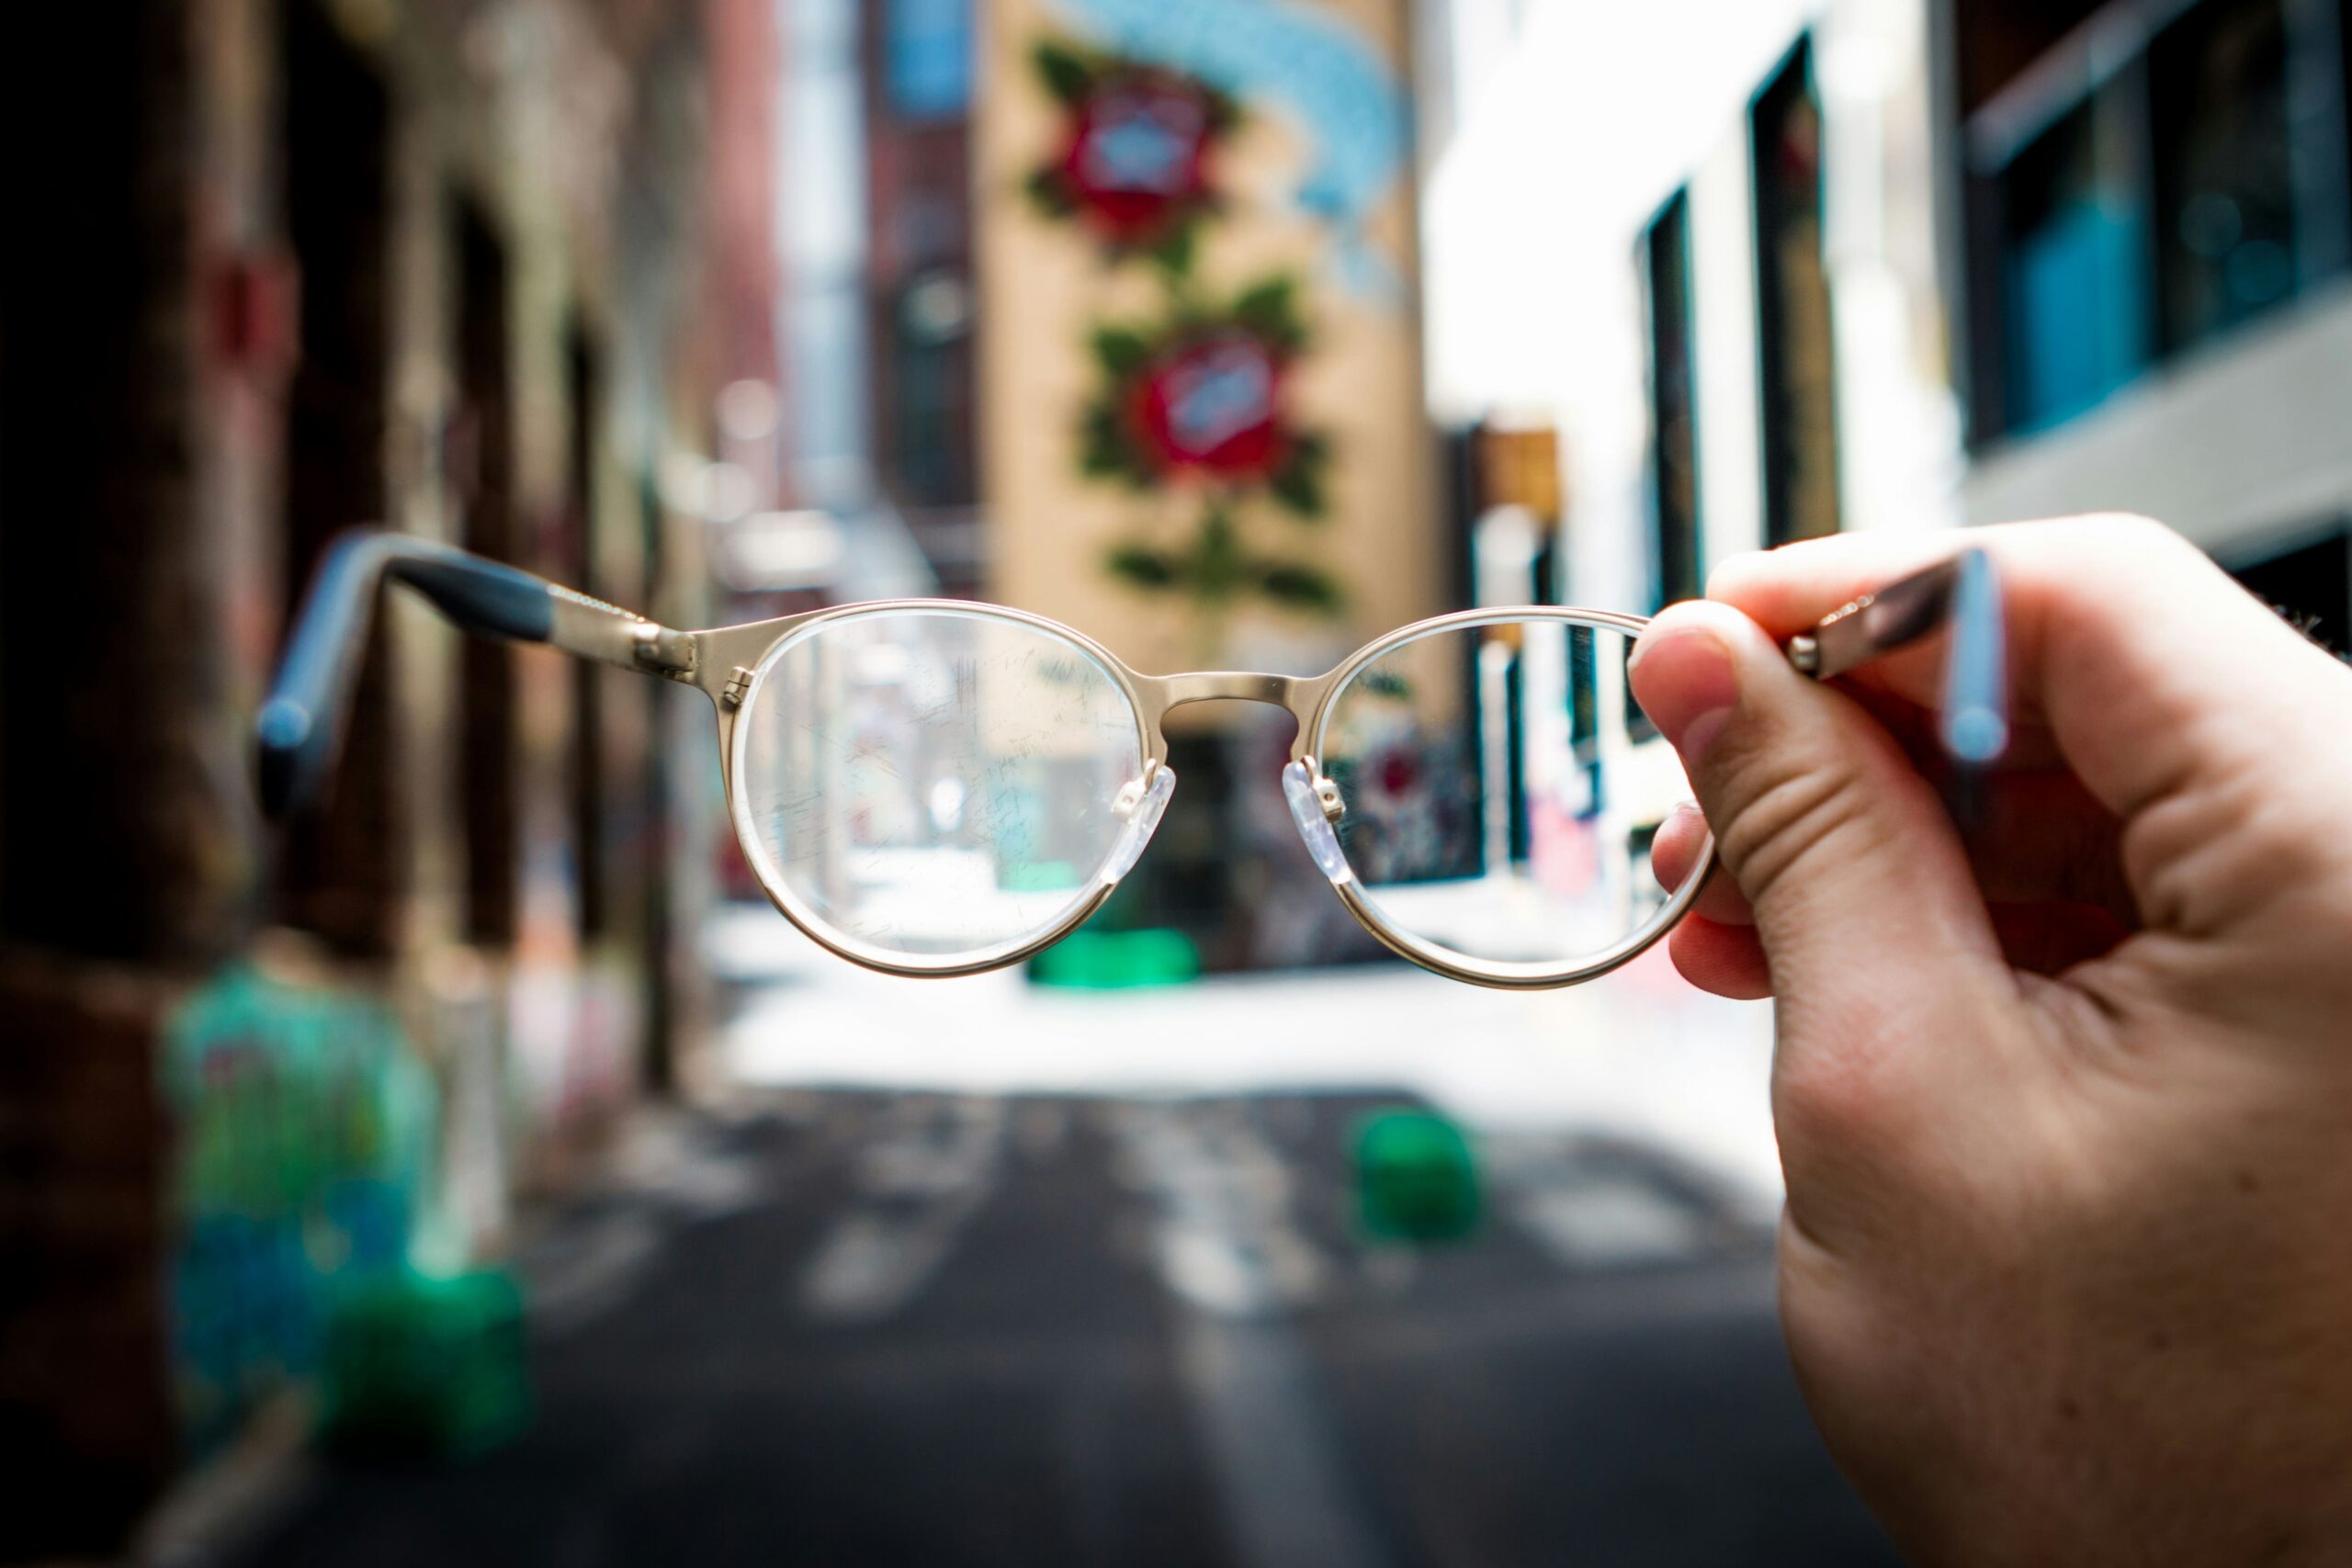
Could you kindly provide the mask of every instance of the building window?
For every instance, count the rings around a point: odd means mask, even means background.
[[[2082,414],[2158,364],[2277,310],[2352,260],[2352,198],[2346,189],[2345,0],[2206,0],[2180,8],[2116,0],[2082,27],[1983,84],[1964,130],[1970,168],[1974,440],[2041,431]],[[2021,0],[1962,0],[1961,31],[1996,33]]]
[[[1641,257],[1648,338],[1651,442],[1649,482],[1652,530],[1653,608],[1703,596],[1703,565],[1699,494],[1693,304],[1690,271],[1690,205],[1687,191],[1677,194],[1644,234]]]
[[[895,498],[906,508],[967,506],[977,500],[972,447],[969,282],[960,275],[943,269],[919,277],[898,296],[888,323],[890,348],[883,437],[885,458]]]
[[[905,120],[959,119],[967,113],[971,97],[973,42],[969,0],[886,0],[886,69],[891,111]]]
[[[2155,37],[2149,56],[2150,109],[2154,133],[2154,175],[2164,343],[2167,349],[2185,348],[2255,316],[2298,292],[2297,231],[2287,79],[2289,51],[2281,0],[2202,6]]]
[[[2139,374],[2150,359],[2150,307],[2142,262],[2150,225],[2110,126],[2114,109],[2103,100],[2082,105],[2022,150],[1999,178],[1999,198],[2007,228],[2000,282],[2004,304],[2005,406],[2010,429],[2030,431],[2060,423],[2095,405]]]
[[[1840,526],[1833,333],[1825,249],[1824,121],[1808,39],[1802,40],[1751,107],[1766,537],[1770,547],[1837,533]]]

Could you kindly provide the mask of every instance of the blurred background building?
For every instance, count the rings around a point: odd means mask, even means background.
[[[1723,555],[1846,527],[1928,527],[2109,510],[2141,511],[2172,523],[2341,648],[2346,637],[2346,399],[2345,12],[2338,4],[2273,0],[2007,5],[1985,0],[1865,0],[1720,6],[1691,0],[1624,11],[1458,0],[1426,20],[1432,406],[1461,422],[1497,407],[1535,409],[1563,422],[1576,511],[1567,532],[1572,596],[1596,603],[1662,603],[1696,592]]]
[[[1178,735],[1178,807],[1098,932],[1161,937],[1160,988],[1122,993],[1082,942],[1037,975],[912,988],[842,970],[773,916],[719,826],[706,714],[668,685],[458,637],[413,604],[383,611],[334,798],[312,820],[268,829],[254,807],[246,735],[304,582],[335,532],[367,520],[463,545],[681,626],[909,593],[987,597],[1064,617],[1143,666],[1313,671],[1421,614],[1533,600],[1645,611],[1696,593],[1726,554],[1827,534],[2132,508],[2168,520],[2339,649],[2352,622],[2352,5],[2317,0],[128,0],[18,8],[0,65],[13,201],[0,266],[0,1555],[314,1562],[636,1559],[1076,1562],[1878,1562],[1887,1559],[1808,1432],[1770,1325],[1768,1016],[1696,998],[1659,959],[1564,998],[1485,997],[1386,970],[1306,863],[1272,785],[1290,737],[1233,718]],[[357,1281],[496,1277],[525,1287],[540,1419],[476,1463],[250,1480],[245,1458],[334,1413]],[[1442,1239],[1375,1235],[1363,1138],[1399,1108],[1469,1132],[1479,1224]],[[503,1410],[495,1377],[449,1374]]]
[[[6,1292],[0,1443],[12,1551],[60,1551],[109,1539],[185,1464],[212,1453],[316,1366],[327,1295],[339,1272],[414,1255],[455,1264],[508,1246],[518,1196],[560,1186],[627,1105],[690,1078],[702,1005],[689,937],[707,876],[707,783],[677,768],[684,711],[641,682],[458,637],[412,604],[390,605],[375,636],[344,766],[328,808],[273,840],[253,805],[248,734],[291,610],[331,537],[363,522],[447,539],[678,621],[704,614],[703,512],[712,475],[744,472],[767,505],[776,469],[753,455],[764,433],[724,426],[722,388],[775,388],[774,16],[764,4],[560,6],[144,0],[118,7],[39,6],[10,21],[5,68],[12,238],[0,268],[0,615],[7,765],[1,782]]]

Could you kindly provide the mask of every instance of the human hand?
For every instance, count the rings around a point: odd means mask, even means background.
[[[2109,518],[1978,531],[2007,593],[2016,739],[1965,841],[1939,796],[1932,723],[1941,639],[1894,654],[1830,689],[1794,673],[1778,645],[1848,603],[1951,553],[1951,537],[1852,536],[1728,562],[1705,602],[1669,610],[1639,642],[1631,680],[1638,700],[1681,751],[1703,810],[1671,821],[1656,847],[1661,880],[1678,886],[1714,827],[1724,871],[1671,941],[1681,972],[1712,992],[1779,1000],[1773,1098],[1789,1193],[1780,1260],[1782,1320],[1800,1382],[1834,1454],[1906,1551],[1931,1562],[2233,1564],[2352,1561],[2352,676],[2165,529]]]

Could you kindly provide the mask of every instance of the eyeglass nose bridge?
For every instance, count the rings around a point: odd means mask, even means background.
[[[1290,714],[1298,727],[1297,746],[1306,747],[1309,728],[1331,689],[1332,676],[1296,677],[1258,672],[1214,671],[1162,676],[1135,675],[1134,684],[1146,723],[1158,739],[1165,716],[1178,708],[1216,702],[1245,702],[1281,708]]]

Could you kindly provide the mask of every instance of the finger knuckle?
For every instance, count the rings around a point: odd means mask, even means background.
[[[2307,796],[2279,791],[2274,767],[2252,755],[2215,768],[2199,790],[2179,792],[2145,807],[2121,834],[2120,857],[2143,919],[2159,929],[2192,935],[2212,936],[2269,910],[2292,911],[2294,919],[2308,923],[2315,908],[2345,903],[2344,888],[2352,878],[2352,853],[2346,852],[2342,812],[2331,812]]]
[[[1753,904],[1770,901],[1794,877],[1834,863],[1841,854],[1862,848],[1872,829],[1868,788],[1852,769],[1832,762],[1792,769],[1760,761],[1751,765],[1747,778],[1735,778],[1733,792],[1743,804],[1723,816],[1718,852]]]

